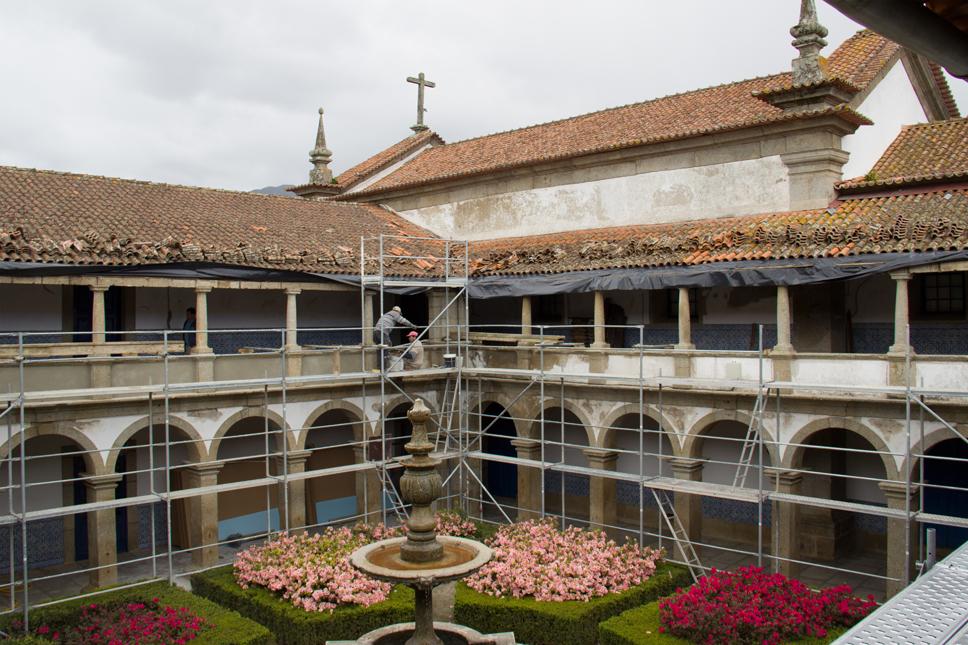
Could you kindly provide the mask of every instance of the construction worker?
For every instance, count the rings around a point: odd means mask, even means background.
[[[424,349],[421,342],[418,338],[418,331],[410,331],[407,336],[409,350],[405,352],[403,356],[404,362],[404,367],[406,370],[419,369],[423,367]]]
[[[373,338],[375,343],[381,346],[380,352],[381,370],[386,363],[386,347],[391,346],[391,333],[394,328],[398,326],[404,326],[412,328],[417,328],[414,324],[402,316],[401,308],[395,305],[391,310],[383,314],[375,324],[373,332]]]

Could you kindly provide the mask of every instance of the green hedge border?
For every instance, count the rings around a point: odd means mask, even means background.
[[[93,603],[101,604],[117,601],[129,601],[150,600],[157,597],[161,604],[187,608],[202,619],[211,624],[211,628],[200,632],[197,638],[191,641],[193,645],[272,645],[274,639],[270,631],[261,625],[209,600],[163,582],[157,582],[113,591],[81,599],[76,599],[30,611],[30,625],[37,626],[47,623],[63,623],[71,620],[83,606]],[[38,637],[19,637],[6,642],[28,644],[52,642]],[[5,632],[9,631],[11,623],[20,617],[16,613],[5,617],[0,622]]]
[[[471,627],[484,633],[514,631],[516,641],[533,645],[589,645],[598,642],[598,623],[630,608],[638,606],[674,592],[676,588],[689,585],[692,580],[687,568],[662,562],[652,577],[647,581],[620,594],[612,594],[587,601],[543,602],[528,598],[500,598],[477,592],[459,582],[455,596],[454,619],[457,623]]]
[[[659,632],[660,624],[658,602],[651,603],[628,610],[601,623],[598,630],[600,645],[691,645],[690,641]],[[829,644],[845,632],[847,628],[838,628],[830,631],[824,639],[810,638],[791,642],[787,645],[824,645]]]
[[[317,645],[328,640],[352,640],[374,629],[390,624],[413,621],[414,612],[413,593],[408,587],[395,587],[386,601],[368,607],[354,606],[339,607],[332,612],[308,612],[298,608],[262,587],[241,588],[236,582],[231,565],[192,575],[191,580],[194,592],[218,604],[231,609],[269,629],[279,645]]]

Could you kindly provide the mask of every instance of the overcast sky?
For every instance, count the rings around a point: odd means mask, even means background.
[[[406,136],[415,119],[416,88],[404,79],[423,70],[438,86],[427,93],[427,123],[449,142],[715,84],[783,71],[795,55],[788,29],[798,20],[798,0],[560,1],[262,1],[6,0],[0,6],[0,164],[237,189],[306,181],[318,107],[325,106],[327,136],[337,172]],[[859,27],[819,0],[820,21],[830,29],[828,53]],[[963,112],[968,105],[968,83],[949,79]]]

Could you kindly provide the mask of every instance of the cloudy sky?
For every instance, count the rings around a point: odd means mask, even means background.
[[[385,1],[111,0],[6,0],[0,6],[0,164],[43,168],[245,190],[306,180],[318,106],[326,108],[327,137],[337,173],[406,135],[415,118],[415,88],[404,79],[422,70],[438,87],[427,92],[427,122],[449,142],[710,85],[782,71],[794,55],[787,29],[797,21],[797,0],[681,0],[676,2],[592,0]],[[830,29],[826,53],[860,27],[819,1],[820,20]],[[968,83],[950,80],[963,111],[968,107]]]

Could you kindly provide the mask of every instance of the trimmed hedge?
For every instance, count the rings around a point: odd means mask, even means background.
[[[543,602],[528,598],[496,597],[474,591],[462,583],[458,583],[455,597],[454,620],[459,624],[466,625],[484,633],[513,631],[517,641],[534,645],[591,645],[598,641],[598,623],[626,610],[662,597],[691,582],[690,574],[684,567],[661,562],[652,577],[644,583],[619,594],[611,594],[587,601]]]
[[[600,645],[691,645],[690,641],[659,632],[660,624],[658,602],[651,603],[628,610],[601,623],[598,630]],[[790,642],[789,645],[827,645],[845,632],[847,628],[837,628],[829,631],[825,639],[809,638]]]
[[[129,602],[148,600],[158,598],[160,604],[176,607],[185,607],[208,623],[211,627],[202,631],[191,641],[193,645],[271,645],[274,641],[271,633],[265,627],[213,602],[163,582],[158,582],[109,592],[86,598],[73,600],[30,611],[30,621],[33,626],[44,624],[72,624],[81,608],[92,603]],[[51,641],[37,637],[19,637],[6,642],[34,645]],[[9,634],[11,623],[19,617],[15,614],[4,617],[0,624]]]
[[[192,575],[191,580],[194,592],[263,625],[271,631],[279,645],[314,645],[330,640],[351,640],[377,628],[390,624],[414,621],[414,599],[412,590],[404,586],[395,587],[386,601],[368,607],[358,606],[337,607],[333,612],[306,612],[262,587],[241,588],[236,582],[231,565]]]

